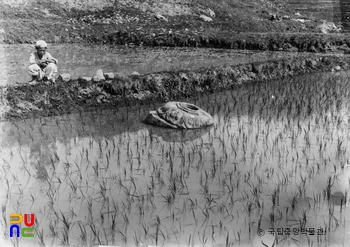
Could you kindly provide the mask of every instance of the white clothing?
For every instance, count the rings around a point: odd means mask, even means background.
[[[38,77],[37,78],[37,80],[42,80],[44,76],[45,77],[49,80],[56,77],[57,72],[57,66],[56,64],[58,63],[57,59],[53,58],[50,53],[46,52],[45,53],[41,59],[39,57],[37,52],[33,52],[30,56],[29,61],[30,64],[28,68],[29,70],[30,75]],[[46,67],[38,65],[47,60],[51,60],[54,62],[50,62]]]
[[[57,73],[57,67],[54,63],[50,63],[43,69],[41,69],[39,65],[35,64],[31,64],[29,67],[29,72],[32,76],[36,76],[39,81],[43,79],[43,77],[45,77],[49,80],[55,78]]]

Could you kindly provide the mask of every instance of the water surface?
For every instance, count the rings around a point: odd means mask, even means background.
[[[349,73],[327,74],[323,73],[243,86],[237,90],[216,94],[211,94],[189,101],[204,109],[214,116],[214,125],[208,129],[192,131],[181,131],[154,127],[141,123],[149,110],[153,110],[157,105],[137,107],[12,122],[1,122],[0,176],[2,216],[0,220],[4,230],[9,228],[9,213],[35,213],[35,239],[18,238],[19,247],[42,242],[47,246],[90,246],[99,244],[123,246],[272,246],[275,240],[275,246],[346,246],[350,240],[349,229],[350,219],[349,208],[344,206],[344,195],[349,189],[349,170],[341,168],[347,163],[350,156],[349,143]],[[15,240],[8,240],[8,232],[4,232],[2,238],[15,244]],[[271,229],[276,229],[276,238],[270,233]]]

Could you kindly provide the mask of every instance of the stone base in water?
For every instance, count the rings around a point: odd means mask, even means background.
[[[182,129],[196,129],[205,127],[213,124],[213,120],[212,116],[197,106],[189,103],[181,102],[169,102],[164,105],[155,111],[151,111],[145,120],[145,123],[162,127]]]

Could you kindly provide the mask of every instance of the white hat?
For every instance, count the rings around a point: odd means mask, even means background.
[[[41,48],[47,48],[47,43],[45,41],[41,40],[40,40],[36,42],[35,47],[36,49]]]

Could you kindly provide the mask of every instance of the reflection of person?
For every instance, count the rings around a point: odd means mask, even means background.
[[[55,76],[57,72],[57,66],[56,64],[58,63],[57,59],[53,58],[50,53],[46,52],[47,47],[47,43],[42,40],[38,40],[35,45],[36,51],[31,54],[29,60],[30,65],[29,66],[29,72],[32,76],[32,81],[36,80],[37,81],[48,81],[55,82]]]

